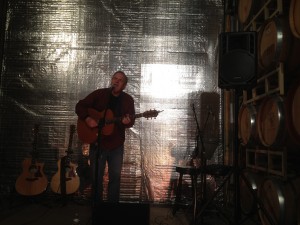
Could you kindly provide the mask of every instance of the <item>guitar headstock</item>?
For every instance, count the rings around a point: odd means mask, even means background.
[[[161,112],[164,110],[160,111],[153,109],[154,110],[149,110],[144,112],[143,115],[143,117],[148,118],[146,119],[152,118],[156,118],[160,112]]]

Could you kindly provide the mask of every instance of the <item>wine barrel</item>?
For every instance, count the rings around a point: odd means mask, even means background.
[[[300,95],[300,79],[299,79],[295,81],[295,82],[290,88],[288,91],[286,99],[286,103],[287,111],[286,109],[287,114],[286,118],[288,131],[290,139],[294,143],[295,147],[300,146]],[[300,70],[299,72],[299,77],[300,75]]]
[[[262,182],[263,182],[264,176],[256,172],[245,171],[243,174],[242,179],[240,179],[240,193],[241,199],[240,197],[241,210],[247,215],[252,214],[257,209],[258,205],[256,200],[255,195],[257,195]]]
[[[264,3],[264,1],[262,0],[239,0],[238,5],[238,19],[241,24],[246,24],[250,22],[254,15],[255,16],[257,14],[262,7]]]
[[[292,33],[296,38],[300,38],[300,0],[291,0],[289,10],[289,22],[290,28],[292,32]]]
[[[257,130],[256,117],[257,113],[256,106],[252,104],[245,104],[243,105],[242,105],[239,111],[238,120],[238,135],[242,145],[249,147],[254,147],[260,143],[258,134]]]
[[[269,225],[274,224],[268,220],[266,213],[270,216],[275,223],[274,225],[297,225],[297,203],[299,195],[300,185],[300,178],[294,178],[287,181],[280,180],[279,178],[272,177],[264,180],[261,185],[258,191],[258,197],[261,201],[264,207],[266,212],[259,210],[259,214],[261,221],[263,225]]]
[[[276,68],[279,63],[284,63],[285,71],[288,72],[293,72],[300,68],[300,59],[299,55],[300,47],[300,39],[293,36],[290,28],[289,23],[288,17],[284,16],[280,16],[278,17],[274,17],[266,20],[262,26],[258,33],[258,42],[257,46],[258,70],[259,74],[265,73]]]
[[[266,147],[281,147],[285,143],[287,130],[285,123],[286,112],[285,107],[284,97],[279,95],[269,96],[264,98],[260,104],[259,109],[257,113],[257,126],[259,138],[261,143]]]
[[[291,34],[286,17],[280,16],[282,17],[274,17],[266,20],[259,31],[258,36],[258,48],[257,52],[258,62],[258,67],[259,71],[267,71],[274,68],[280,62],[285,62],[287,58],[290,51]]]

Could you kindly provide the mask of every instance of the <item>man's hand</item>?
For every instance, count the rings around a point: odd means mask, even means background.
[[[129,114],[126,114],[122,119],[122,123],[125,125],[129,124],[131,121]]]

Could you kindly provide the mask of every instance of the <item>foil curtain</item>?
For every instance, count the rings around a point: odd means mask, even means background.
[[[191,154],[204,150],[199,143],[199,135],[203,141],[209,163],[223,163],[222,135],[222,103],[221,90],[217,87],[218,51],[218,35],[221,31],[223,18],[223,4],[221,0],[74,0],[29,0],[23,1],[7,0],[7,9],[1,9],[6,16],[3,32],[5,34],[2,66],[0,95],[1,113],[0,149],[1,155],[1,195],[6,195],[13,192],[15,183],[22,170],[22,160],[33,151],[33,128],[35,124],[40,124],[36,148],[39,160],[45,164],[43,170],[49,181],[57,170],[57,160],[67,153],[70,135],[70,126],[78,123],[74,109],[76,102],[95,89],[108,86],[112,74],[118,70],[122,70],[129,76],[129,83],[125,91],[134,96],[137,113],[153,109],[161,111],[157,117],[151,119],[141,118],[137,119],[135,126],[127,131],[121,195],[121,201],[146,201],[166,203],[174,200],[174,191],[178,175],[175,170],[175,165],[185,165],[189,163]],[[78,164],[77,171],[81,179],[79,194],[90,196],[88,160],[82,151],[89,148],[77,138],[76,132],[71,147],[73,151],[72,160]],[[184,182],[189,191],[190,181],[186,176]],[[52,195],[49,187],[44,194]]]

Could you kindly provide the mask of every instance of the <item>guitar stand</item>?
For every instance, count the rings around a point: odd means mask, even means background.
[[[247,218],[247,217],[242,220],[241,219],[240,193],[240,176],[244,180],[246,185],[249,189],[254,198],[254,199],[257,204],[259,209],[263,212],[267,219],[270,225],[276,225],[275,221],[269,214],[266,210],[262,203],[257,197],[250,183],[245,176],[241,173],[241,169],[239,167],[239,152],[238,145],[239,147],[238,132],[237,127],[234,131],[235,142],[234,145],[234,160],[232,169],[228,173],[224,178],[223,182],[220,185],[208,201],[204,201],[203,205],[199,210],[197,214],[196,220],[201,223],[197,223],[198,225],[203,224],[203,213],[206,209],[212,202],[216,196],[219,192],[230,179],[231,176],[233,176],[234,186],[234,221],[232,222],[224,213],[220,211],[221,214],[227,219],[230,224],[237,225],[242,224]],[[239,97],[238,93],[240,93],[236,88],[235,93],[235,109],[234,113],[235,120],[235,124],[238,124],[238,110]],[[206,171],[203,172],[206,174]]]
[[[66,157],[68,156],[64,156],[61,158],[60,165],[60,184],[61,196],[60,200],[61,200],[63,206],[65,206],[67,203],[66,186],[66,162],[67,158]]]
[[[60,168],[60,189],[61,191],[59,201],[61,201],[61,202],[63,206],[67,205],[69,201],[71,201],[76,204],[78,205],[82,205],[81,203],[75,200],[74,199],[74,194],[70,194],[70,195],[67,194],[66,185],[67,178],[66,175],[69,158],[69,156],[68,155],[61,157]]]

